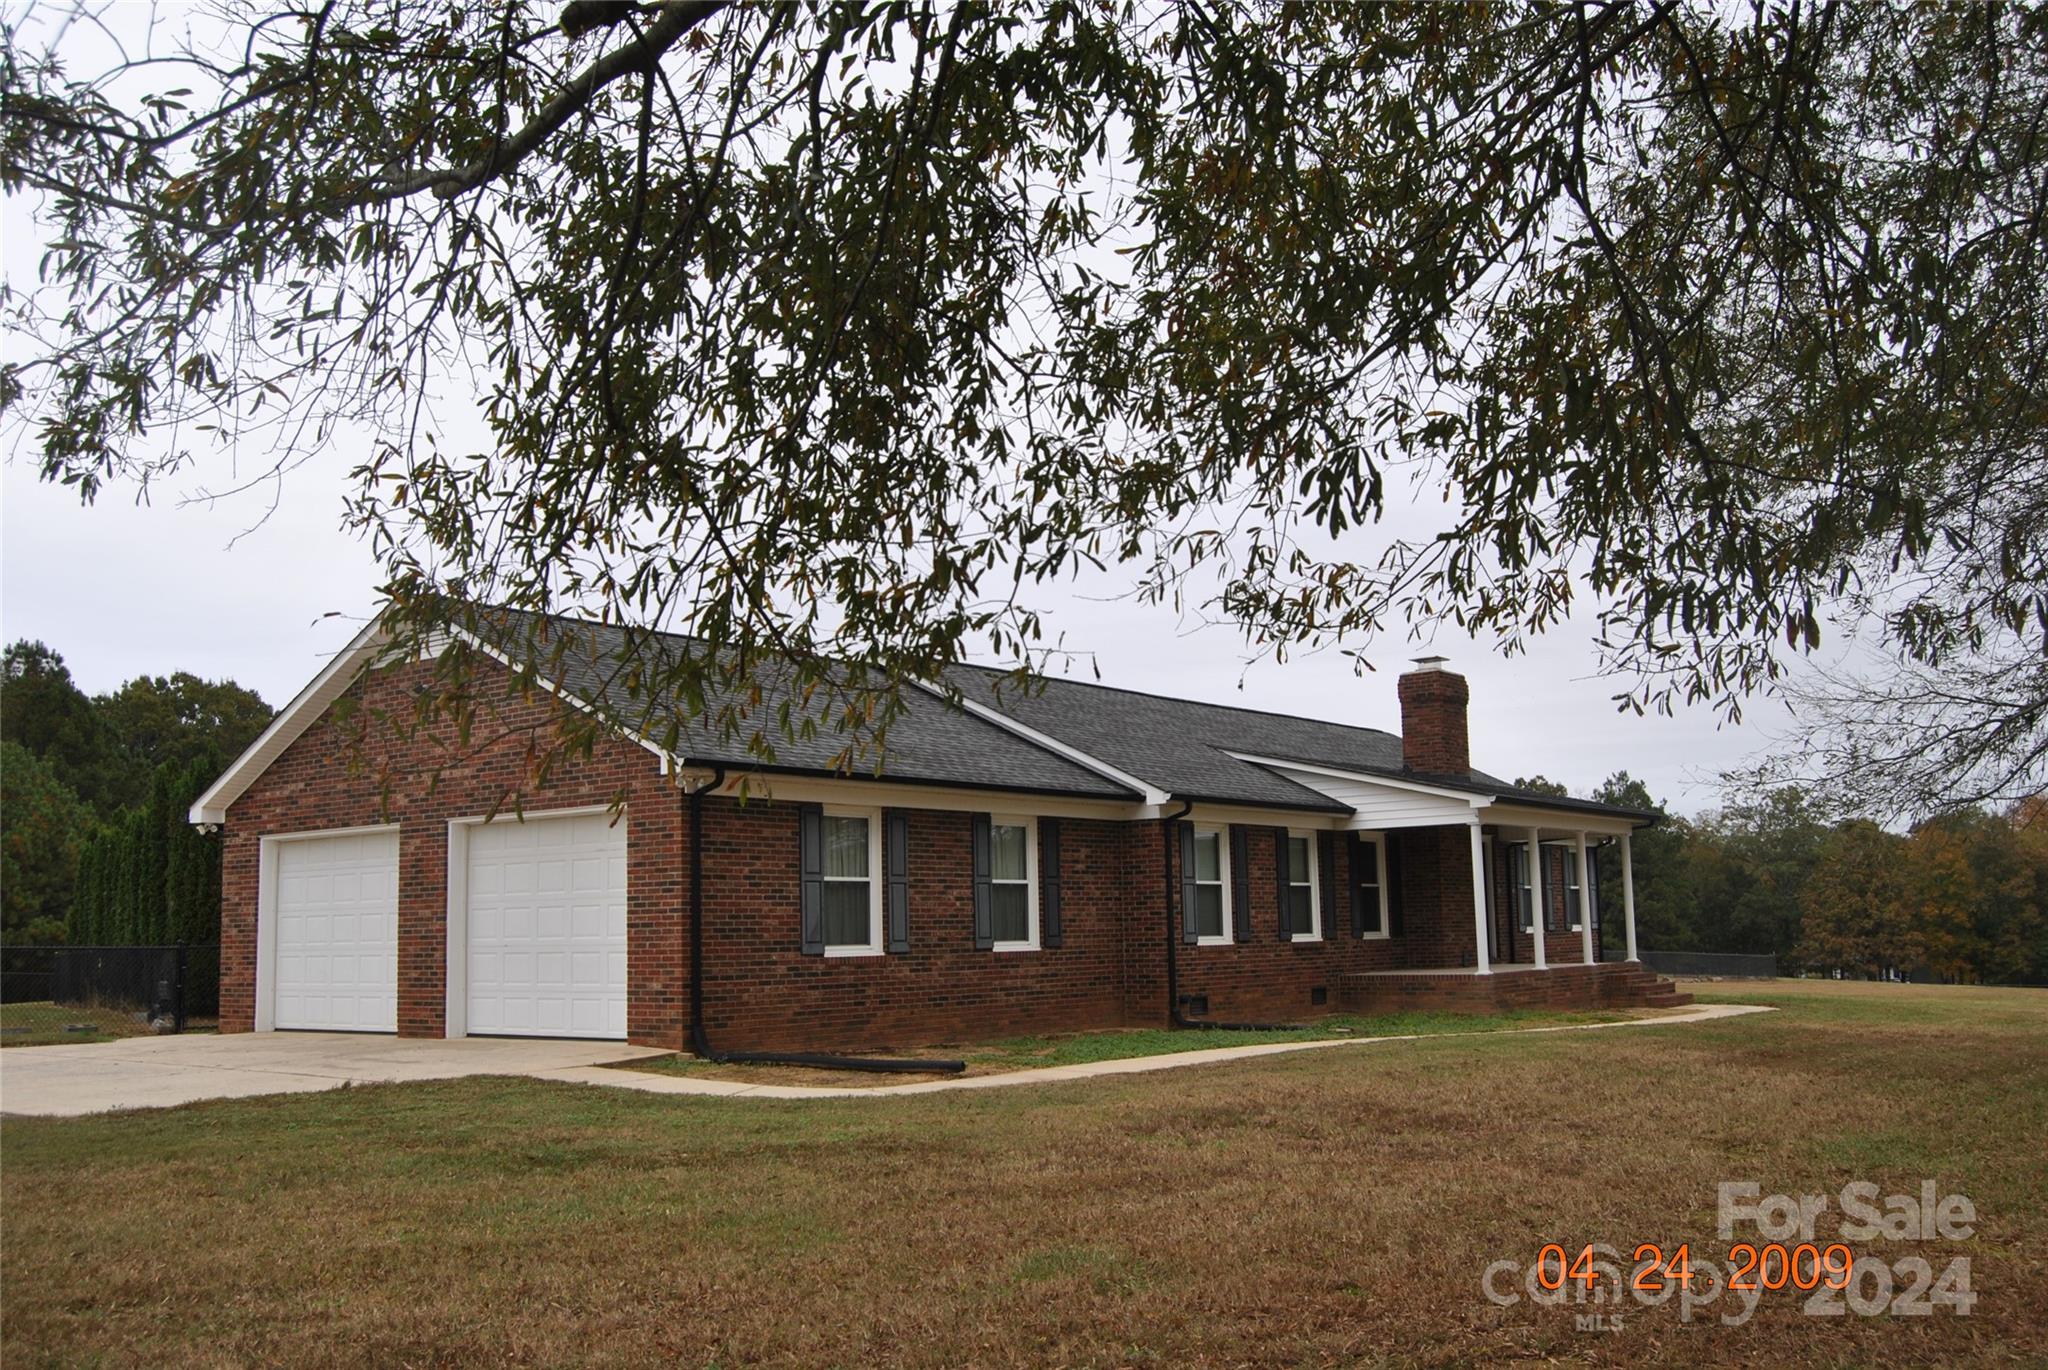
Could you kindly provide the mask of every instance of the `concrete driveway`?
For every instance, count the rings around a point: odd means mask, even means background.
[[[110,1110],[173,1106],[207,1099],[328,1090],[345,1085],[497,1075],[549,1078],[597,1065],[666,1054],[663,1050],[631,1046],[622,1042],[516,1038],[412,1039],[349,1033],[279,1032],[220,1035],[198,1034],[135,1038],[96,1044],[17,1047],[0,1050],[0,1114],[74,1116]]]

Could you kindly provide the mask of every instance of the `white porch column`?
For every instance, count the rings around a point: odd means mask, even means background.
[[[1480,824],[1475,821],[1469,825],[1476,944],[1476,967],[1479,974],[1491,974],[1490,958],[1487,945],[1488,915],[1486,904],[1484,843]]]
[[[1535,966],[1540,970],[1547,968],[1544,933],[1547,911],[1544,898],[1542,853],[1538,829],[1532,826],[1526,830],[1526,851],[1525,874],[1528,882]]]
[[[1620,837],[1620,856],[1624,903],[1626,938],[1626,959],[1631,962],[1639,962],[1636,923],[1635,900],[1633,888],[1631,846],[1631,835],[1625,831]]]
[[[1591,892],[1586,837],[1584,830],[1574,833],[1576,865],[1580,900],[1580,923],[1582,962],[1590,966],[1595,960]]]

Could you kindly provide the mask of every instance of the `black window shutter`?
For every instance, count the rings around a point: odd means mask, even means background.
[[[1247,825],[1233,824],[1229,828],[1232,873],[1231,890],[1234,941],[1241,943],[1249,942],[1252,937],[1252,921],[1250,915],[1249,833]]]
[[[974,943],[977,950],[993,949],[991,865],[991,822],[989,814],[972,814],[972,856]]]
[[[798,805],[800,893],[800,948],[804,955],[822,955],[824,950],[823,911],[822,807],[815,804]]]
[[[1063,945],[1060,824],[1057,818],[1041,818],[1038,825],[1041,849],[1040,898],[1041,945],[1049,950]]]
[[[1506,847],[1509,900],[1515,930],[1519,935],[1525,906],[1524,882],[1526,867],[1526,856],[1523,846],[1518,843],[1507,843]]]
[[[1327,831],[1317,833],[1316,848],[1318,868],[1312,875],[1320,880],[1320,901],[1324,937],[1334,939],[1337,913],[1335,874],[1335,834]]]
[[[1195,891],[1195,873],[1194,830],[1192,823],[1183,822],[1179,825],[1180,859],[1182,882],[1182,933],[1184,942],[1191,944],[1198,942],[1198,930]]]
[[[909,949],[908,883],[908,814],[900,810],[889,810],[884,813],[884,862],[886,878],[885,911],[887,926],[886,949],[889,954],[907,953]]]
[[[1385,845],[1385,878],[1388,915],[1388,933],[1393,936],[1401,936],[1405,934],[1404,913],[1404,892],[1401,874],[1401,845],[1395,833],[1385,833],[1380,839]]]
[[[1549,910],[1552,919],[1551,926],[1554,932],[1568,931],[1569,899],[1568,873],[1564,867],[1565,856],[1562,848],[1558,848],[1552,853],[1558,857],[1556,887],[1558,894],[1554,907]],[[1549,864],[1548,854],[1545,865]]]
[[[1277,933],[1280,940],[1287,941],[1293,936],[1291,906],[1291,889],[1289,865],[1290,832],[1282,826],[1272,829],[1274,835],[1277,901]]]

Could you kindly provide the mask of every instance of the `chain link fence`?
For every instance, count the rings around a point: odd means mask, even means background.
[[[1778,976],[1777,959],[1774,954],[1750,954],[1658,951],[1642,950],[1640,954],[1644,965],[1662,975],[1696,978],[1739,978],[1772,979]]]
[[[217,946],[176,945],[137,947],[0,947],[0,1046],[75,1042],[207,1028],[218,1024],[219,954]]]

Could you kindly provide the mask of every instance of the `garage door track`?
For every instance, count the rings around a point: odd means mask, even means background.
[[[328,1090],[348,1085],[491,1075],[553,1077],[555,1072],[666,1054],[663,1050],[607,1041],[512,1038],[415,1039],[357,1033],[269,1032],[142,1037],[95,1044],[0,1049],[0,1114],[71,1116],[121,1109],[173,1106],[208,1099]]]

